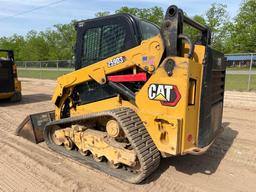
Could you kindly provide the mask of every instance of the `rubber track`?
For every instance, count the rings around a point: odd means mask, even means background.
[[[55,151],[73,159],[77,160],[84,164],[103,171],[108,174],[123,180],[132,183],[139,183],[147,177],[159,166],[161,157],[159,152],[152,140],[145,127],[140,119],[136,113],[132,110],[128,108],[120,108],[117,109],[101,112],[75,117],[68,118],[60,120],[54,121],[46,125],[44,132],[44,137],[48,147]],[[93,119],[98,118],[103,116],[110,116],[117,120],[125,133],[131,145],[136,153],[141,166],[139,173],[133,173],[127,170],[121,169],[114,169],[110,167],[104,162],[97,163],[90,157],[84,157],[80,155],[76,150],[68,151],[62,146],[55,145],[52,141],[50,135],[50,131],[53,126],[57,125],[63,128],[75,123],[79,123]]]

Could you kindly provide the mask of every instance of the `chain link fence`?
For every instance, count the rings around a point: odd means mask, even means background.
[[[226,88],[230,90],[247,91],[256,91],[256,53],[237,53],[235,54],[229,54],[225,55],[225,61],[227,66],[226,87]]]
[[[231,54],[225,55],[225,61],[227,66],[226,85],[226,90],[247,91],[256,91],[256,54],[246,53],[247,54]],[[74,70],[75,64],[73,60],[59,60],[55,61],[16,61],[17,66],[18,68],[18,72],[20,77],[24,77],[44,79],[55,79],[62,75],[66,74]]]
[[[18,73],[20,77],[36,78],[43,79],[55,79],[62,75],[63,75],[70,72],[74,70],[75,66],[73,60],[57,60],[55,61],[16,61],[16,64],[18,69]]]

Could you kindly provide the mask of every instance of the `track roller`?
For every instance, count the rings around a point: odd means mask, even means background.
[[[68,118],[51,122],[44,128],[44,138],[48,146],[55,151],[106,173],[131,183],[139,183],[147,177],[159,166],[160,160],[160,154],[137,114],[132,110],[128,108],[121,108],[112,110],[80,116]],[[52,136],[55,131],[57,131],[60,138],[68,137],[68,141],[63,142],[64,146],[58,144]],[[95,127],[83,125],[88,128],[77,129],[71,128],[77,125],[82,125],[88,122],[96,122]],[[105,125],[105,130],[96,126],[101,125],[102,119],[109,119]],[[124,162],[126,163],[119,163],[119,161]]]

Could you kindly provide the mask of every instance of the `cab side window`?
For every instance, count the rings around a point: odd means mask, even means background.
[[[160,29],[156,26],[148,22],[142,20],[140,24],[140,26],[142,34],[142,40],[146,40],[155,36],[159,34],[160,33]]]
[[[116,24],[110,24],[112,25],[107,25],[100,27],[89,29],[85,32],[83,42],[83,52],[82,59],[83,67],[97,62],[112,56],[121,52],[124,51],[125,45],[126,31],[123,26]]]

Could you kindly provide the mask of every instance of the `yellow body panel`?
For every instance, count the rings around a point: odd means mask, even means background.
[[[12,93],[0,93],[0,99],[4,99],[11,98],[14,94],[14,92],[10,92]]]
[[[184,150],[195,146],[197,139],[197,123],[198,119],[197,115],[199,111],[198,110],[199,97],[197,94],[195,100],[197,105],[192,106],[188,106],[188,98],[189,82],[189,78],[193,78],[197,80],[197,84],[196,88],[200,89],[201,85],[200,76],[201,69],[201,65],[196,64],[192,61],[188,59],[182,58],[172,58],[176,62],[176,66],[173,73],[173,76],[169,77],[162,66],[159,67],[157,71],[149,80],[138,94],[136,98],[136,102],[140,110],[140,114],[146,117],[147,127],[150,134],[159,150],[174,155],[178,153],[182,153]],[[160,84],[168,84],[177,86],[181,95],[181,99],[175,107],[168,107],[164,106],[158,101],[147,100],[147,89],[151,83]],[[163,130],[161,131],[158,130],[155,122],[156,116],[164,122],[169,122],[167,123],[163,123]],[[193,137],[193,141],[188,142],[186,138],[191,133]],[[165,131],[167,136],[166,140],[161,140],[160,137]],[[169,142],[175,140],[180,140],[184,142],[177,142],[171,145],[170,146]],[[190,68],[194,68],[194,71],[190,71]],[[175,126],[170,126],[174,124]],[[169,127],[173,127],[170,129]],[[178,134],[180,135],[173,135]]]
[[[123,100],[118,97],[111,98],[80,106],[72,107],[72,102],[70,103],[71,109],[70,113],[71,117],[81,115],[123,107],[128,107],[133,109],[140,117],[158,149],[164,156],[183,154],[197,146],[198,142],[199,117],[203,62],[205,54],[205,46],[196,46],[193,59],[189,59],[185,57],[172,57],[176,64],[172,76],[168,76],[164,68],[165,60],[160,64],[164,51],[164,47],[160,35],[142,42],[140,46],[134,48],[97,63],[63,76],[58,79],[58,84],[54,94],[52,100],[56,105],[55,118],[60,119],[62,105],[72,92],[74,86],[87,81],[94,80],[101,84],[106,83],[106,76],[113,73],[137,66],[151,75],[147,82],[136,94],[135,103]],[[161,95],[155,100],[149,99],[149,87],[153,84],[176,86],[181,96],[176,106],[165,106],[161,104],[161,99],[165,99]],[[127,60],[123,63],[112,67],[108,67],[107,62],[119,56],[125,56]],[[154,63],[143,62],[142,57],[146,56],[153,59]],[[184,51],[184,55],[188,52],[186,44]]]

